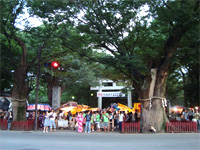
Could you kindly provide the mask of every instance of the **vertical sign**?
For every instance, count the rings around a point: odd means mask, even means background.
[[[53,93],[52,98],[52,108],[55,109],[59,108],[60,106],[60,102],[61,88],[58,86],[54,86],[53,89],[52,95]]]

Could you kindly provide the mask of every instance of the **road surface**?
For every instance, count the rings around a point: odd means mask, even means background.
[[[64,130],[60,130],[56,132],[48,133],[44,133],[41,131],[12,131],[0,130],[0,150],[200,150],[200,133],[176,133],[142,134],[121,134],[117,132],[103,133],[105,132],[93,132],[89,134],[87,133],[77,133],[76,131]]]

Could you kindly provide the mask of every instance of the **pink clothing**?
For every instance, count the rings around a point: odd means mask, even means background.
[[[84,119],[83,115],[78,115],[76,119],[76,120],[78,124],[78,132],[83,132],[83,123]]]

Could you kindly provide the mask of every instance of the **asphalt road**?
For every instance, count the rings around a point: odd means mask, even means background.
[[[121,134],[117,132],[112,132],[108,133],[100,132],[101,133],[94,132],[89,134],[83,133],[77,133],[76,131],[62,130],[56,132],[48,133],[44,133],[40,131],[10,131],[0,130],[0,150],[200,150],[200,133],[173,133],[151,134]]]

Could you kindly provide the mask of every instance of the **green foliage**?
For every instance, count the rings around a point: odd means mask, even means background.
[[[177,56],[173,58],[173,61],[171,69],[172,71],[174,68],[178,68],[177,73],[173,73],[170,77],[168,81],[168,88],[169,86],[168,94],[170,98],[171,96],[172,103],[176,103],[176,101],[179,101],[179,104],[185,105],[191,107],[198,105],[199,105],[199,54],[199,32],[195,32],[199,30],[199,26],[197,26],[190,30],[182,40],[181,44],[179,48],[174,55]],[[183,69],[182,73],[179,71]],[[175,83],[171,82],[171,80],[175,82],[177,83]]]
[[[61,100],[68,99],[72,95],[78,95],[80,90],[84,91],[83,96],[78,99],[81,101],[87,101],[88,87],[96,84],[96,80],[101,77],[107,77],[114,80],[120,79],[129,81],[140,86],[144,84],[145,77],[149,76],[151,68],[160,68],[166,65],[169,70],[169,74],[173,73],[168,82],[170,89],[168,89],[172,99],[182,99],[182,82],[173,75],[177,72],[173,72],[179,68],[184,67],[188,69],[187,76],[188,82],[187,86],[192,88],[193,80],[198,80],[197,73],[194,69],[200,61],[193,54],[198,53],[198,44],[199,36],[197,31],[199,31],[199,4],[197,0],[186,1],[176,0],[145,0],[139,1],[127,0],[113,1],[107,0],[103,1],[99,0],[95,1],[76,0],[74,1],[64,0],[55,2],[55,0],[25,0],[11,1],[1,0],[2,11],[1,22],[1,34],[2,60],[1,67],[5,66],[8,70],[1,69],[2,74],[4,79],[2,79],[3,86],[2,90],[10,88],[13,81],[7,78],[6,74],[15,69],[15,65],[19,63],[21,58],[21,49],[16,41],[11,37],[6,37],[6,32],[19,38],[26,43],[27,51],[27,61],[29,65],[28,70],[36,74],[36,58],[38,49],[42,48],[42,59],[41,64],[47,62],[58,61],[66,69],[63,72],[50,69],[41,66],[41,82],[42,86],[40,96],[45,98],[43,94],[45,90],[45,74],[47,73],[59,78],[59,85],[67,89],[63,94],[64,98]],[[23,13],[23,9],[25,4],[31,16],[36,15],[44,21],[42,26],[33,28],[28,25],[23,31],[16,28],[16,17]],[[147,7],[146,15],[141,16],[139,13],[143,7]],[[99,53],[107,51],[111,55]],[[174,92],[178,90],[179,88],[181,92]],[[192,95],[190,90],[188,95]],[[197,87],[196,81],[194,88]],[[32,96],[29,99],[34,100]]]
[[[182,78],[180,72],[177,71],[177,72],[172,73],[169,77],[167,81],[167,99],[171,101],[170,102],[172,106],[176,105],[180,105],[184,106],[184,96],[183,91],[184,93],[183,88],[183,80],[180,78]]]
[[[49,103],[47,95],[47,87],[45,85],[47,84],[43,83],[40,83],[38,91],[38,103]],[[33,90],[29,93],[29,100],[28,100],[30,104],[33,103],[35,103],[36,97],[36,92],[37,91]]]

